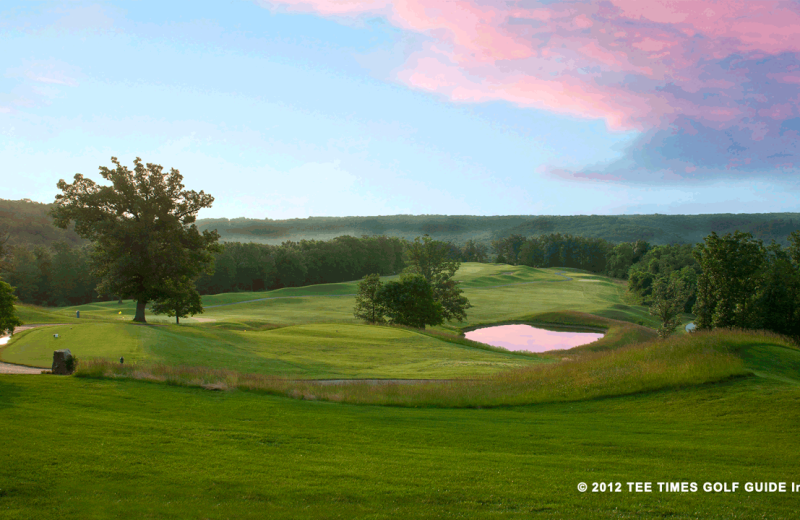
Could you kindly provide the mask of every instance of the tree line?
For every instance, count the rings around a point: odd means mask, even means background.
[[[488,247],[470,239],[461,247],[425,236],[411,241],[388,236],[340,237],[326,241],[313,240],[287,241],[279,246],[256,244],[220,244],[217,231],[200,230],[196,224],[197,211],[210,206],[214,198],[203,192],[185,191],[178,170],[165,173],[160,165],[135,161],[131,171],[112,156],[113,169],[101,166],[100,173],[111,184],[103,187],[77,173],[72,184],[62,181],[50,213],[56,228],[71,229],[89,245],[74,246],[60,241],[51,248],[8,245],[9,229],[0,229],[0,274],[16,287],[17,297],[24,302],[51,305],[82,304],[98,299],[131,298],[138,302],[134,321],[143,321],[147,304],[156,312],[178,317],[203,311],[200,294],[245,290],[249,291],[352,280],[368,275],[384,275],[405,271],[401,281],[373,290],[390,321],[413,323],[402,317],[399,304],[429,293],[434,300],[427,318],[418,323],[431,324],[440,319],[462,319],[468,303],[451,279],[461,261],[489,261]],[[495,261],[535,267],[571,267],[629,280],[629,295],[662,319],[660,334],[667,335],[678,323],[675,313],[693,311],[699,330],[717,327],[762,328],[800,338],[800,232],[795,230],[781,243],[765,244],[750,233],[736,231],[720,237],[714,231],[696,246],[670,245],[652,247],[643,240],[614,244],[604,239],[555,233],[530,237],[515,233],[492,242]],[[10,285],[4,281],[0,291],[3,309],[13,302]]]
[[[800,231],[792,231],[784,240],[785,246],[773,240],[767,245],[749,233],[735,231],[721,236],[713,232],[697,245],[679,244],[653,246],[642,240],[618,244],[595,238],[577,237],[555,233],[534,237],[514,235],[492,242],[497,261],[534,267],[571,267],[628,280],[627,293],[632,302],[651,307],[651,313],[659,317],[663,324],[658,333],[663,337],[671,333],[680,322],[679,313],[693,313],[698,331],[719,327],[735,327],[768,330],[800,339]]]
[[[216,294],[228,292],[255,291],[357,280],[367,274],[392,275],[406,269],[406,255],[410,242],[396,237],[370,236],[361,238],[342,236],[328,241],[304,240],[297,242],[288,241],[279,246],[250,243],[225,243],[213,256],[213,271],[200,274],[195,283],[199,294]],[[73,246],[65,242],[56,242],[52,247],[23,245],[8,247],[5,265],[0,268],[0,276],[17,289],[15,293],[20,302],[45,306],[68,306],[117,299],[118,295],[111,292],[97,292],[101,279],[92,264],[93,245]],[[487,247],[468,242],[464,247],[458,248],[449,243],[442,243],[448,259],[456,261],[488,261]]]
[[[357,280],[367,274],[392,275],[406,269],[406,251],[411,242],[397,237],[375,236],[362,237],[342,236],[327,241],[315,240],[287,241],[279,246],[236,242],[221,244],[221,249],[213,254],[213,272],[203,272],[195,282],[198,293],[202,295],[246,291],[262,291],[280,288]],[[92,264],[93,245],[74,246],[66,242],[58,241],[50,247],[22,245],[8,247],[6,265],[0,269],[0,276],[16,288],[16,295],[20,302],[45,306],[68,306],[117,299],[118,295],[111,293],[98,293],[97,288],[101,281]],[[450,243],[443,243],[449,260],[487,262],[489,258],[487,246],[469,241],[460,248]]]

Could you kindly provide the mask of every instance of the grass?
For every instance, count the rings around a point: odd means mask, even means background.
[[[128,362],[146,361],[167,364],[226,368],[234,371],[301,378],[443,378],[476,376],[529,365],[541,361],[539,357],[486,348],[473,342],[453,343],[412,330],[354,324],[307,324],[260,331],[228,330],[205,327],[151,326],[117,323],[93,322],[75,325],[55,326],[21,332],[0,354],[3,361],[34,366],[48,367],[52,362],[53,349],[67,348],[80,359],[102,358],[116,362],[123,355]]]
[[[800,504],[799,493],[658,493],[628,493],[626,482],[714,482],[797,481],[800,452],[797,448],[796,426],[800,421],[800,388],[774,380],[749,377],[688,388],[606,399],[494,409],[426,409],[355,406],[288,399],[241,391],[220,392],[126,380],[104,380],[50,376],[8,376],[0,378],[0,518],[211,518],[426,518],[579,518],[583,519],[656,518],[751,518],[794,519]],[[623,493],[578,493],[578,482],[622,482]]]
[[[800,421],[800,351],[784,338],[764,333],[724,331],[677,336],[666,342],[653,342],[646,309],[622,302],[623,287],[616,281],[574,270],[541,270],[493,265],[464,264],[458,276],[473,305],[469,322],[424,331],[357,325],[351,314],[354,283],[206,297],[206,322],[188,320],[182,325],[132,325],[133,302],[109,302],[66,309],[21,308],[26,322],[67,323],[18,333],[0,353],[4,360],[49,366],[54,346],[70,348],[81,360],[78,377],[1,375],[0,385],[0,517],[5,518],[537,518],[796,518],[800,493],[628,493],[627,482],[796,482],[800,457],[795,430]],[[453,334],[471,326],[516,321],[553,326],[574,325],[606,330],[605,338],[590,345],[546,355],[515,354],[471,342]],[[320,385],[305,378],[460,378],[437,383]],[[622,493],[579,493],[578,482],[621,482]],[[124,354],[126,365],[112,362]]]
[[[522,353],[512,353],[452,337],[471,324],[487,325],[505,320],[530,320],[561,305],[601,312],[619,304],[620,289],[614,282],[578,270],[536,269],[523,266],[465,263],[457,274],[475,307],[469,310],[469,321],[420,332],[363,327],[352,315],[353,297],[357,282],[285,289],[260,293],[236,293],[203,297],[208,311],[196,319],[183,320],[182,326],[171,325],[171,318],[149,316],[152,327],[130,324],[135,303],[110,301],[50,310],[20,306],[26,314],[25,321],[68,323],[51,329],[22,332],[0,351],[0,359],[8,362],[45,367],[50,366],[53,349],[68,348],[81,359],[100,357],[110,360],[144,361],[170,364],[224,368],[239,372],[302,378],[446,378],[479,376],[524,366],[547,359]],[[600,345],[615,346],[641,340],[644,329],[612,320],[602,321],[608,333]],[[581,283],[583,278],[602,282]],[[82,318],[73,318],[78,310]]]
[[[575,269],[536,269],[524,266],[511,266],[500,264],[464,263],[455,276],[474,307],[468,310],[468,321],[461,323],[452,323],[435,329],[450,332],[477,324],[513,320],[530,314],[565,310],[573,310],[653,327],[657,324],[644,307],[626,304],[623,300],[624,286],[610,279]],[[351,314],[358,281],[344,283],[280,289],[273,291],[232,293],[204,296],[203,301],[207,310],[201,315],[181,321],[186,324],[215,323],[221,327],[235,328],[314,323],[359,323]],[[74,317],[76,311],[80,311],[82,319],[95,319],[129,321],[134,315],[135,305],[134,301],[127,300],[120,304],[115,301],[53,309],[56,319]],[[174,319],[148,313],[147,320],[153,323],[172,323]],[[573,280],[566,280],[561,271]]]
[[[219,370],[206,370],[158,365],[133,365],[127,366],[106,362],[88,362],[78,369],[77,375],[83,377],[123,377],[218,389],[238,389],[262,391],[273,394],[312,400],[318,399],[354,404],[389,405],[416,407],[485,407],[523,405],[548,402],[585,400],[705,384],[752,373],[740,355],[755,346],[772,351],[778,349],[791,355],[800,354],[799,350],[780,337],[742,331],[722,330],[671,338],[667,341],[653,341],[610,350],[590,351],[570,351],[562,363],[543,363],[473,379],[423,383],[410,385],[396,383],[376,385],[368,382],[328,385]]]

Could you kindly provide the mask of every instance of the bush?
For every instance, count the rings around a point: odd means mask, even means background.
[[[66,364],[67,371],[71,374],[73,374],[77,368],[79,361],[77,357],[75,356],[71,356],[66,359],[65,365]]]

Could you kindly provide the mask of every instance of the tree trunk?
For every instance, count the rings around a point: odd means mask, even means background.
[[[179,325],[179,317],[176,313],[176,324]]]
[[[146,323],[145,316],[145,307],[148,300],[137,300],[136,307],[135,317],[134,317],[133,321],[136,322]]]

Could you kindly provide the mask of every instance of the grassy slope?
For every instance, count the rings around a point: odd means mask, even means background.
[[[681,390],[610,399],[481,410],[403,409],[288,400],[245,392],[216,392],[123,380],[92,380],[46,376],[8,376],[0,378],[0,515],[4,518],[325,518],[676,518],[796,518],[800,494],[782,493],[628,493],[625,482],[648,481],[732,482],[796,480],[800,457],[795,434],[800,418],[800,387],[757,377]],[[624,493],[578,493],[576,484],[598,482],[623,482]]]
[[[209,321],[184,320],[182,327],[138,327],[128,323],[134,311],[134,302],[107,302],[48,310],[20,305],[24,322],[64,322],[70,325],[56,330],[23,332],[0,352],[0,360],[36,366],[49,366],[54,348],[69,348],[78,357],[158,361],[169,363],[223,367],[238,371],[315,378],[361,377],[420,378],[445,378],[480,375],[515,367],[534,361],[530,356],[485,352],[466,345],[442,344],[437,338],[425,337],[409,332],[370,331],[356,324],[352,310],[356,281],[258,293],[234,293],[203,297],[208,310],[200,319]],[[523,266],[465,263],[456,275],[474,306],[469,312],[469,321],[437,328],[452,333],[473,326],[511,320],[533,321],[582,322],[573,315],[556,316],[553,312],[567,308],[633,321],[650,320],[643,308],[621,304],[622,287],[610,279],[571,269],[535,269]],[[610,342],[616,345],[647,339],[647,330],[596,317],[610,330],[606,338],[591,348],[601,348]],[[150,315],[147,320],[164,325],[172,319]],[[303,325],[283,332],[268,329],[288,324]],[[322,329],[305,329],[316,322]],[[81,311],[80,321],[74,318],[76,309]],[[60,340],[53,340],[52,333],[60,333]],[[536,319],[547,314],[547,320]]]
[[[101,357],[116,360],[123,355],[128,362],[144,361],[226,368],[237,371],[305,378],[445,378],[471,376],[522,367],[538,361],[535,357],[510,353],[505,353],[449,343],[411,331],[394,328],[344,324],[308,324],[263,331],[223,330],[206,327],[146,326],[118,323],[90,322],[77,325],[56,326],[22,332],[0,353],[4,361],[35,366],[49,366],[52,362],[52,351],[58,348],[68,348],[79,358]],[[55,333],[59,333],[59,339],[52,338]]]
[[[0,515],[4,518],[85,518],[153,516],[163,518],[300,518],[318,517],[419,518],[444,517],[497,518],[753,518],[796,518],[800,495],[748,493],[630,494],[625,481],[792,481],[800,460],[795,434],[800,415],[800,350],[783,347],[774,338],[741,335],[737,341],[721,340],[708,348],[725,347],[758,375],[698,386],[690,381],[668,389],[618,397],[595,398],[611,394],[594,391],[576,401],[490,409],[424,409],[349,405],[288,399],[239,390],[220,392],[136,381],[46,376],[0,376]],[[81,319],[80,325],[65,325],[62,339],[69,342],[85,333],[84,343],[126,346],[130,356],[206,356],[209,362],[252,366],[259,353],[292,343],[291,352],[305,351],[304,373],[324,373],[311,357],[314,349],[328,364],[343,353],[312,348],[328,342],[350,344],[368,332],[399,334],[395,339],[380,336],[384,348],[404,349],[401,331],[340,324],[282,328],[258,332],[231,330],[234,321],[183,327],[147,327]],[[493,305],[510,305],[503,316],[617,327],[609,320],[559,312],[557,286],[563,301],[596,313],[621,312],[631,320],[639,310],[617,309],[619,292],[612,282],[567,282],[529,284],[527,298],[493,297],[496,289],[471,288]],[[577,370],[578,362],[544,370],[552,384],[583,376],[588,389],[601,389],[620,372],[610,356],[625,360],[625,352],[583,350],[587,370]],[[623,482],[623,494],[578,493],[577,482]],[[664,351],[643,356],[631,351],[630,361],[663,368],[661,375],[675,367]],[[266,329],[272,317],[246,308],[241,317]],[[36,339],[32,330],[13,340],[12,347]],[[364,360],[342,359],[342,366],[355,371]],[[448,343],[461,361],[470,348]],[[471,349],[498,360],[495,352]],[[361,356],[376,351],[364,346]],[[52,341],[50,329],[41,341]],[[297,318],[313,318],[303,310]],[[418,335],[414,342],[434,339]]]

